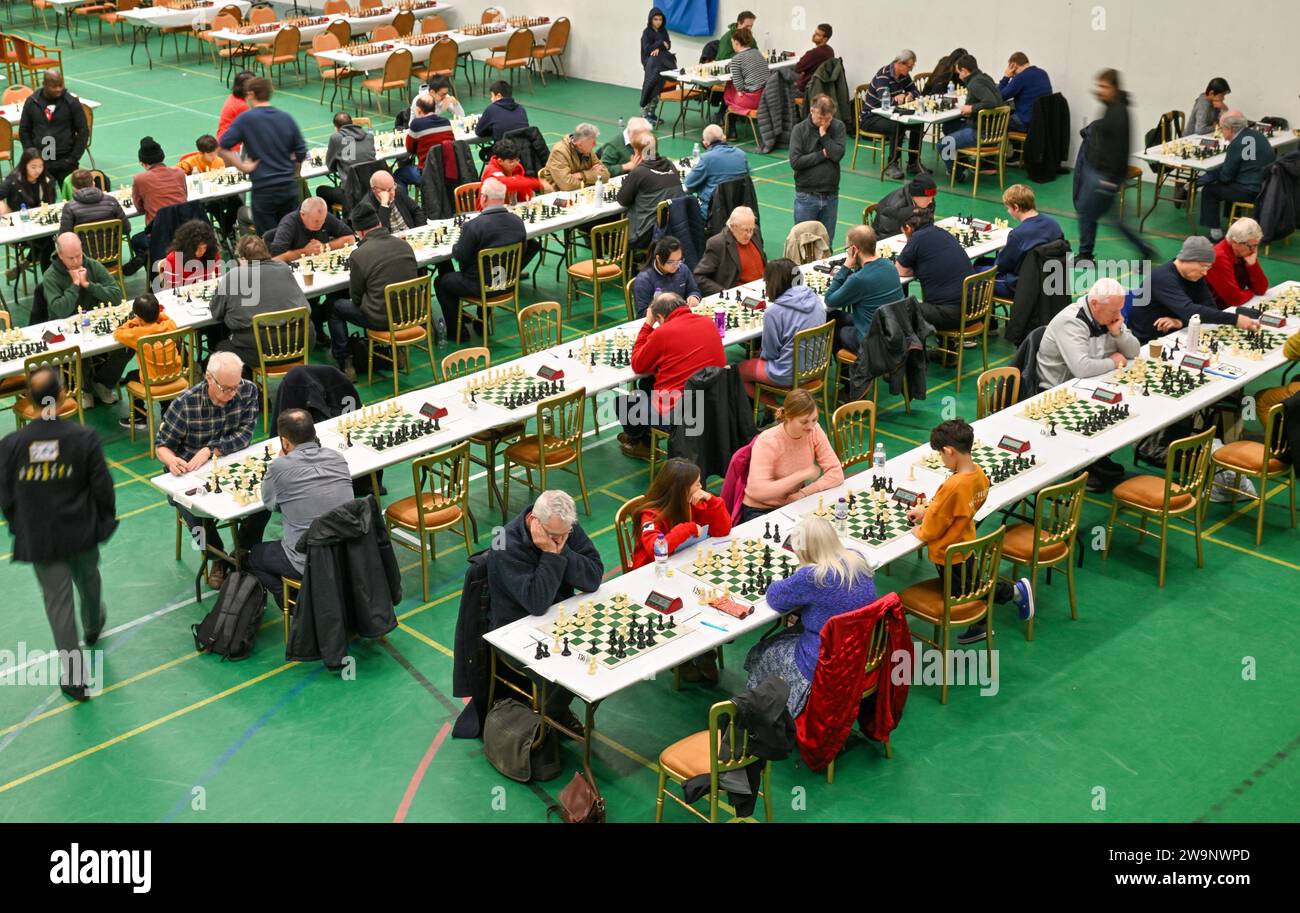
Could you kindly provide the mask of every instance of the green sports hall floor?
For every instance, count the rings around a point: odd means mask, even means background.
[[[1299,797],[1295,592],[1300,583],[1300,542],[1275,497],[1261,549],[1253,544],[1253,520],[1210,507],[1204,569],[1196,570],[1190,534],[1172,534],[1167,587],[1155,587],[1155,543],[1136,547],[1129,531],[1106,566],[1091,552],[1079,581],[1079,621],[1070,622],[1062,579],[1039,589],[1036,640],[1029,644],[1015,616],[1000,615],[1001,689],[996,698],[958,687],[943,707],[933,686],[914,688],[890,760],[856,733],[840,759],[835,785],[791,760],[774,768],[775,814],[778,821],[1294,821]],[[561,780],[527,786],[500,778],[483,757],[480,743],[446,737],[461,702],[451,697],[453,631],[464,564],[463,547],[448,535],[431,567],[431,600],[422,600],[416,554],[399,549],[407,594],[389,642],[358,644],[356,680],[341,681],[312,664],[284,663],[279,615],[269,610],[254,657],[237,664],[195,654],[189,628],[206,610],[192,603],[194,554],[173,560],[173,515],[147,479],[158,470],[102,406],[87,417],[101,433],[115,478],[121,529],[102,552],[108,616],[106,688],[96,700],[75,706],[50,687],[0,687],[0,820],[537,821],[580,759],[572,744],[564,748],[570,769]],[[127,47],[83,40],[66,55],[69,88],[100,101],[93,150],[116,185],[131,179],[139,137],[151,133],[174,162],[201,133],[212,132],[226,91],[210,64],[191,54],[146,68],[129,66]],[[614,821],[652,821],[658,751],[704,725],[709,704],[742,688],[746,639],[729,647],[721,687],[685,686],[677,693],[664,676],[610,699],[601,707],[594,765]],[[574,80],[519,93],[534,122],[553,140],[584,119],[611,136],[618,116],[635,114],[635,90]],[[611,429],[584,447],[593,516],[581,518],[611,569],[619,563],[612,521],[617,506],[645,490],[648,468],[621,455]],[[31,568],[5,560],[0,566],[0,647],[52,645]],[[928,398],[906,415],[896,397],[882,398],[881,438],[892,453],[923,441],[953,394],[953,371],[933,367]],[[784,153],[752,157],[769,252],[776,252],[790,225],[793,190]],[[331,128],[314,76],[305,86],[289,75],[275,102],[295,115],[312,144],[323,144]],[[862,164],[841,182],[840,240],[865,203],[889,191]],[[941,194],[938,212],[1003,217],[995,182],[973,202],[967,194]],[[1187,230],[1182,215],[1163,203],[1147,232],[1167,257]],[[1035,190],[1076,240],[1068,176]],[[1278,247],[1265,262],[1271,281],[1300,277],[1300,248]],[[901,587],[932,572],[907,558],[880,587]],[[969,363],[954,411],[971,418],[977,365]],[[1083,534],[1091,545],[1109,500],[1089,496]],[[498,361],[517,352],[517,339],[505,327],[492,348]],[[563,298],[550,267],[531,301]],[[1097,255],[1129,258],[1131,252],[1104,232]],[[410,491],[404,467],[386,476],[392,498]],[[494,523],[480,481],[473,502],[482,526]],[[20,7],[18,33],[49,40]],[[1011,348],[999,339],[990,346],[993,365],[1006,364]],[[690,142],[664,139],[667,154],[687,154]],[[390,392],[387,379],[362,392],[379,399]],[[430,382],[427,367],[404,381],[407,387]],[[483,98],[462,93],[467,110],[481,110]],[[578,316],[568,335],[590,328],[590,316]],[[193,809],[194,787],[203,787],[204,810]],[[1253,660],[1256,677],[1243,680],[1243,664]],[[670,807],[667,820],[689,819]]]

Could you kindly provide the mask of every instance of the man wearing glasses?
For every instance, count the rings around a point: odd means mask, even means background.
[[[576,505],[571,495],[559,490],[549,490],[540,494],[533,505],[505,526],[500,539],[494,534],[494,543],[487,557],[488,584],[491,604],[491,630],[529,616],[544,616],[552,606],[578,592],[593,592],[600,587],[604,569],[600,553],[577,522]],[[568,707],[573,695],[562,688],[551,687],[545,712],[557,722],[577,732],[584,728]]]
[[[1221,309],[1243,305],[1254,296],[1265,294],[1270,284],[1258,260],[1258,250],[1262,237],[1262,227],[1252,218],[1240,218],[1230,226],[1224,239],[1215,244],[1215,260],[1206,277],[1215,303]]]
[[[157,437],[157,454],[160,461],[173,475],[183,475],[198,470],[217,455],[224,456],[238,452],[249,445],[258,416],[259,404],[257,386],[242,377],[243,361],[233,352],[216,352],[209,360],[204,380],[184,392],[167,409]],[[197,529],[202,528],[203,546],[225,551],[215,520],[197,517],[185,508],[176,505],[192,536],[198,538]],[[260,541],[271,514],[263,509],[246,518],[236,531],[237,545],[246,549]],[[209,586],[218,590],[231,566],[225,562],[216,562],[207,576]]]

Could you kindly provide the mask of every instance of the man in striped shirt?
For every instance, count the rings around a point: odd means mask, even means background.
[[[909,76],[916,63],[916,55],[911,49],[904,49],[898,53],[893,61],[876,72],[865,94],[860,100],[863,106],[860,127],[861,131],[883,134],[892,145],[892,155],[884,176],[890,180],[902,180],[904,175],[900,165],[901,153],[900,142],[904,133],[907,137],[909,163],[907,169],[908,174],[916,175],[926,172],[918,157],[925,126],[918,124],[905,126],[878,113],[885,99],[890,99],[893,105],[903,105],[917,98],[921,94]]]
[[[198,470],[215,457],[236,453],[249,445],[259,412],[258,388],[250,381],[242,378],[243,362],[235,353],[215,352],[209,360],[204,381],[190,388],[174,400],[166,412],[156,440],[157,457],[171,474],[179,476]],[[202,546],[225,550],[214,519],[198,517],[185,508],[175,505],[191,534]],[[236,533],[237,545],[247,548],[260,541],[270,514],[260,510],[245,520]],[[208,585],[219,590],[229,568],[218,562],[208,574]],[[195,531],[201,528],[203,538]]]

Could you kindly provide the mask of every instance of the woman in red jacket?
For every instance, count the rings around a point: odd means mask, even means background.
[[[703,488],[698,467],[687,459],[674,458],[668,460],[652,482],[639,518],[639,531],[633,557],[633,567],[640,567],[653,561],[655,540],[661,533],[666,538],[668,553],[672,554],[682,547],[706,537],[727,536],[731,529],[731,517],[722,499]]]

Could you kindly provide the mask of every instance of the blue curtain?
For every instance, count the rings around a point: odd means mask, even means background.
[[[670,31],[692,36],[713,36],[717,20],[718,0],[662,0],[655,4],[665,12],[667,26]]]

